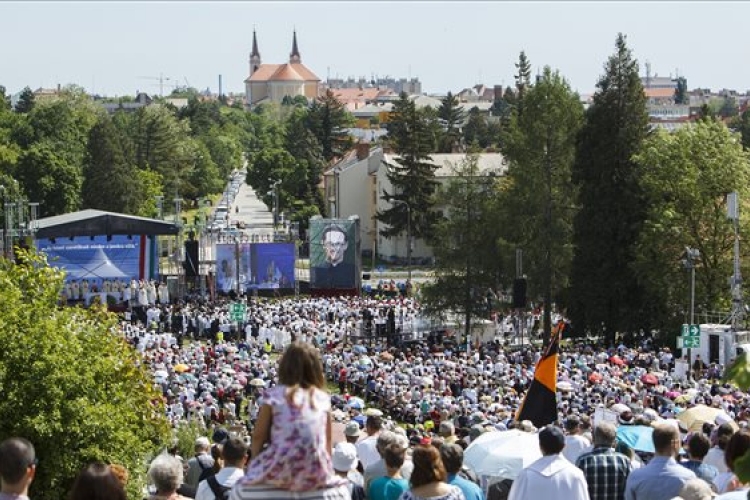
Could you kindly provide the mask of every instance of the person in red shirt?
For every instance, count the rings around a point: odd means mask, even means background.
[[[347,392],[347,371],[346,367],[342,367],[339,373],[339,390],[341,394],[343,394]]]

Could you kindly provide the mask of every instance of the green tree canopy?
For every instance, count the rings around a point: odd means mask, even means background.
[[[21,153],[18,164],[17,177],[30,201],[40,203],[39,209],[41,217],[56,215],[78,210],[81,203],[80,197],[83,178],[82,169],[78,166],[71,164],[59,151],[55,144],[48,141],[40,141]]]
[[[15,265],[0,259],[0,295],[3,305],[0,309],[0,376],[0,438],[23,436],[34,444],[40,463],[29,495],[34,499],[57,500],[66,496],[77,473],[91,461],[123,464],[130,472],[129,498],[141,498],[144,481],[144,461],[170,438],[160,393],[155,390],[150,376],[136,351],[117,333],[117,318],[95,308],[89,309],[58,307],[57,302],[64,278],[61,272],[45,265],[41,258],[24,253],[24,265]]]
[[[353,143],[353,138],[346,132],[345,128],[353,126],[354,119],[341,102],[337,100],[330,88],[323,97],[313,102],[308,112],[307,125],[317,139],[322,149],[322,156],[328,162],[341,157],[350,149]]]
[[[466,117],[464,112],[459,106],[458,97],[448,92],[445,98],[441,99],[441,104],[438,110],[438,116],[441,121],[443,131],[439,147],[439,152],[444,153],[451,153],[459,148],[461,139],[461,130],[464,124]]]
[[[674,332],[685,319],[681,312],[687,310],[688,279],[680,260],[686,246],[698,249],[702,255],[696,273],[696,308],[706,311],[729,310],[730,297],[726,280],[732,273],[734,233],[731,221],[727,218],[726,193],[737,190],[741,201],[747,204],[750,193],[750,155],[744,151],[735,134],[731,133],[723,123],[713,120],[706,120],[682,128],[671,134],[661,130],[647,140],[642,151],[635,158],[643,173],[642,183],[648,208],[646,220],[638,241],[636,267],[640,281],[648,287],[651,296],[656,299],[654,315],[659,326]]]
[[[393,163],[386,163],[387,177],[392,186],[390,191],[383,189],[382,198],[386,201],[398,200],[408,203],[411,209],[411,229],[413,238],[430,238],[437,215],[433,212],[434,202],[434,195],[437,184],[435,177],[436,166],[430,156],[434,142],[434,136],[430,131],[429,124],[423,113],[416,109],[414,101],[409,98],[406,93],[402,93],[399,100],[395,103],[388,125],[388,140],[398,156]],[[407,227],[409,212],[404,203],[394,203],[391,207],[376,214],[377,219],[387,225],[379,232],[387,238],[405,233]]]
[[[519,54],[518,62],[514,64],[517,71],[515,75],[515,80],[517,104],[517,113],[522,114],[523,103],[526,93],[531,86],[531,65],[530,61],[523,50]]]
[[[30,87],[26,86],[22,91],[16,104],[15,109],[16,113],[28,113],[34,108],[35,102],[35,97],[33,92]]]
[[[648,326],[645,322],[650,315],[645,309],[650,302],[639,283],[632,266],[635,247],[646,212],[640,180],[640,171],[632,156],[640,150],[649,129],[649,120],[637,62],[632,56],[624,35],[618,34],[615,53],[609,58],[586,116],[586,120],[579,136],[572,178],[577,186],[579,211],[575,217],[573,242],[575,249],[572,266],[571,315],[576,331],[589,330],[600,333],[604,327],[611,342],[616,331],[628,331]]]
[[[677,77],[677,85],[675,89],[674,99],[676,104],[681,105],[689,104],[689,98],[687,86],[687,82],[686,78],[682,77]]]
[[[89,137],[82,190],[82,205],[86,208],[93,208],[108,211],[134,214],[139,213],[141,208],[139,204],[140,200],[138,194],[142,187],[134,165],[128,164],[121,140],[122,136],[108,116],[102,116],[99,121],[91,130]]]
[[[475,318],[488,316],[486,290],[496,288],[499,264],[497,239],[492,236],[498,228],[495,208],[496,188],[496,177],[480,174],[478,166],[478,155],[470,154],[459,164],[454,167],[454,175],[441,192],[441,203],[446,209],[445,217],[441,218],[435,226],[435,233],[431,241],[436,258],[436,278],[434,283],[423,285],[422,297],[427,313],[442,316],[451,311],[463,318],[464,335],[469,335],[471,322]]]
[[[569,276],[572,257],[572,224],[575,211],[576,189],[572,182],[571,174],[575,153],[576,138],[583,121],[583,109],[577,94],[572,91],[567,81],[546,66],[540,78],[524,97],[524,113],[520,116],[514,113],[505,136],[504,152],[510,161],[508,176],[510,188],[504,192],[503,205],[513,223],[504,227],[505,239],[524,251],[524,261],[529,279],[529,296],[544,297],[544,303],[550,303],[560,297],[569,284]]]

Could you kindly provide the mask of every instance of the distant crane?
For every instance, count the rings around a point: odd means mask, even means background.
[[[143,79],[158,80],[159,82],[160,92],[160,96],[164,97],[163,96],[163,94],[164,82],[172,80],[170,77],[165,77],[160,73],[161,74],[157,77],[151,76],[141,76],[137,78]]]

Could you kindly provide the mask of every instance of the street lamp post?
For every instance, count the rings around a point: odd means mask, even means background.
[[[281,183],[281,180],[277,180],[272,183],[272,189],[267,193],[273,196],[273,225],[274,231],[277,229],[279,216],[279,206],[278,187]]]
[[[685,257],[682,262],[685,268],[690,271],[691,276],[690,293],[690,325],[694,325],[695,295],[695,269],[697,261],[700,259],[700,251],[697,249],[689,247],[685,247]],[[687,369],[688,373],[688,379],[692,379],[692,348],[688,348],[688,365]]]
[[[391,200],[396,204],[402,204],[406,206],[407,210],[407,263],[408,279],[408,283],[411,284],[412,273],[411,264],[412,243],[411,238],[411,208],[409,203],[402,200],[395,200]]]

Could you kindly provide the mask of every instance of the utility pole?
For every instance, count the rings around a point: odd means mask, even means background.
[[[551,139],[551,131],[548,126],[545,148],[545,168],[546,192],[545,215],[545,248],[544,291],[543,332],[543,345],[547,346],[550,340],[550,336],[552,328],[551,314],[552,292],[552,183]]]
[[[732,304],[731,323],[734,331],[738,329],[740,320],[744,318],[745,314],[743,305],[742,280],[740,266],[739,229],[739,201],[738,194],[735,190],[727,195],[727,206],[728,218],[733,222],[734,237],[733,275],[730,281]]]
[[[694,325],[695,295],[695,268],[697,263],[700,258],[700,253],[698,249],[689,247],[685,247],[685,256],[682,262],[685,268],[690,271],[690,324],[689,329]],[[692,379],[692,348],[688,348],[688,380]]]

